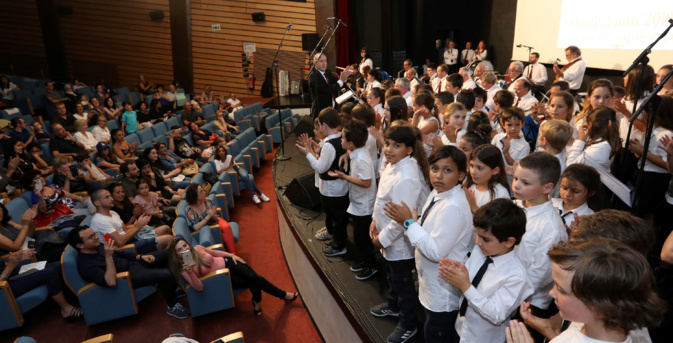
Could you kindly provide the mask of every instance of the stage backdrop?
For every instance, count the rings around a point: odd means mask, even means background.
[[[20,75],[36,78],[49,78],[49,71],[38,13],[36,1],[2,1],[2,11],[0,11],[0,45],[3,51],[0,55],[0,73]]]
[[[266,68],[270,66],[279,43],[288,23],[294,24],[285,38],[279,58],[278,70],[289,70],[291,80],[299,79],[299,68],[304,66],[307,55],[302,49],[301,33],[316,33],[315,16],[315,5],[313,0],[308,0],[304,3],[300,2],[273,0],[227,1],[217,0],[191,0],[191,9],[192,51],[194,74],[194,91],[200,93],[206,85],[210,85],[216,94],[227,94],[232,90],[239,96],[259,96],[261,86],[264,80]],[[243,43],[256,43],[256,51],[252,63],[247,67],[243,66]],[[246,67],[250,73],[254,72],[256,79],[254,91],[248,91],[248,79],[244,77]],[[261,22],[252,22],[251,14],[256,12],[264,12],[266,20]],[[213,30],[212,25],[220,24],[220,30]]]

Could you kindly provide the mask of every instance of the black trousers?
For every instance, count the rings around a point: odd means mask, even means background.
[[[364,262],[367,267],[373,267],[375,264],[375,260],[374,247],[371,239],[369,235],[369,228],[372,221],[372,215],[361,216],[351,215],[353,226],[353,231],[354,241],[360,252],[362,262]]]
[[[325,225],[327,230],[332,236],[331,248],[340,250],[345,247],[347,240],[347,230],[348,220],[347,209],[349,205],[349,199],[348,195],[337,197],[330,197],[321,195],[322,204],[325,212]]]
[[[286,292],[278,288],[263,277],[258,275],[248,264],[240,263],[235,263],[232,259],[228,258],[226,260],[226,266],[229,270],[233,288],[249,288],[252,294],[252,297],[255,302],[260,302],[262,297],[261,291],[263,291],[275,297],[282,299],[286,296]]]
[[[388,284],[385,294],[390,308],[399,310],[399,325],[408,330],[412,330],[416,328],[416,312],[418,304],[418,295],[416,291],[412,271],[415,267],[415,259],[406,259],[408,260],[388,261],[386,259],[385,267]]]
[[[129,267],[129,272],[131,281],[134,288],[155,284],[159,284],[166,302],[169,307],[173,307],[177,302],[177,297],[176,293],[177,283],[168,265],[168,254],[167,250],[159,250],[146,255],[153,255],[155,260],[152,264],[144,261],[132,262]]]

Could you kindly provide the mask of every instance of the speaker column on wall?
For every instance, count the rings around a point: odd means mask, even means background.
[[[156,11],[150,11],[149,14],[151,20],[154,21],[160,21],[164,19],[164,13],[162,10],[158,10]]]
[[[307,51],[312,51],[317,44],[319,40],[318,35],[317,33],[302,33],[302,50]]]
[[[293,179],[284,192],[284,194],[294,205],[308,209],[313,209],[321,204],[319,191],[315,186],[315,176],[314,172],[311,172]]]

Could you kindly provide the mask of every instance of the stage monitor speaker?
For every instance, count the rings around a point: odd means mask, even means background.
[[[305,51],[312,51],[317,44],[319,40],[318,34],[316,33],[302,33],[302,50]]]
[[[315,176],[314,171],[295,178],[294,178],[284,191],[284,194],[294,205],[308,209],[314,209],[321,204],[320,195],[319,191],[315,186]]]
[[[149,14],[151,20],[154,21],[160,21],[164,19],[164,12],[161,10],[157,10],[155,11],[150,11]]]
[[[264,12],[254,12],[256,13],[252,13],[252,18],[253,22],[258,22],[265,21],[265,16]]]

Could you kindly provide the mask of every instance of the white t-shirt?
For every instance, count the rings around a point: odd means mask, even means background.
[[[469,189],[474,191],[475,199],[478,207],[481,207],[486,204],[493,200],[501,198],[510,199],[510,194],[507,188],[500,184],[497,184],[494,190],[493,198],[491,198],[491,193],[489,190],[483,191],[479,191],[474,183]]]
[[[556,337],[549,342],[552,343],[634,343],[630,336],[627,336],[627,339],[621,342],[611,342],[600,340],[593,339],[588,337],[581,332],[582,326],[571,326],[566,330]]]
[[[233,155],[228,154],[224,161],[220,161],[219,159],[213,159],[214,162],[216,167],[216,171],[222,170],[223,169],[230,165],[233,157],[231,156]]]
[[[90,224],[91,229],[96,233],[101,243],[106,244],[104,236],[106,233],[110,233],[116,232],[120,235],[125,235],[124,224],[122,220],[118,214],[114,211],[110,211],[111,216],[106,216],[99,213],[94,214]]]
[[[357,149],[350,153],[349,175],[364,180],[371,180],[371,184],[367,189],[348,182],[350,203],[347,212],[356,216],[365,216],[372,215],[377,191],[375,176],[375,170],[373,162],[369,154],[363,147]]]

